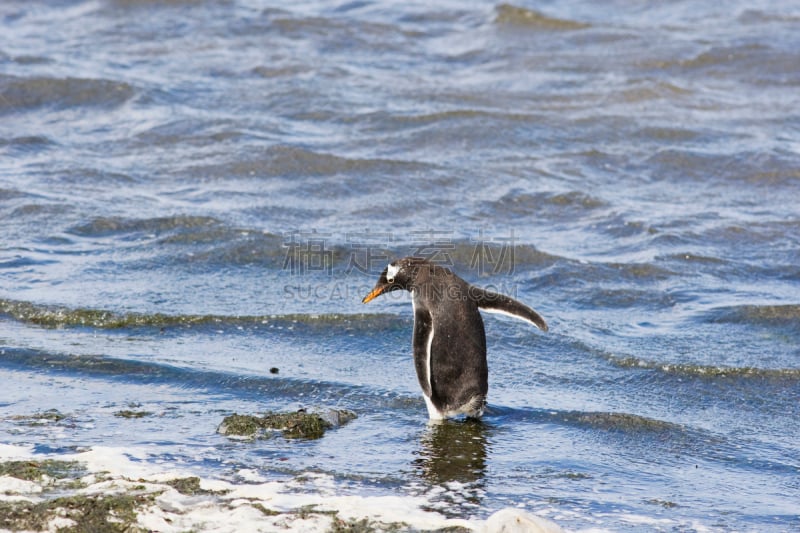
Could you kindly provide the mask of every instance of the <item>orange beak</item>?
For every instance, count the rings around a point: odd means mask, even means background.
[[[362,299],[362,303],[366,304],[375,298],[383,293],[387,286],[377,286],[367,295]]]

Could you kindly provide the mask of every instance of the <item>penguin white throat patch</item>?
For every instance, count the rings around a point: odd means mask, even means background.
[[[387,267],[387,269],[386,278],[388,282],[393,282],[396,276],[400,270],[400,268],[401,267],[390,264]]]

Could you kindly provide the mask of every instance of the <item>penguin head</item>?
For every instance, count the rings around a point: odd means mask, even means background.
[[[410,291],[420,265],[428,262],[422,259],[409,257],[394,261],[388,265],[382,272],[375,286],[371,292],[363,298],[362,303],[367,303],[378,296],[384,293],[402,289]]]

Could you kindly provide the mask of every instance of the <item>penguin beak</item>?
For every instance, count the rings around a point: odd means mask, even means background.
[[[362,299],[362,303],[366,304],[378,296],[385,292],[389,285],[385,284],[381,284],[379,283],[371,292]]]

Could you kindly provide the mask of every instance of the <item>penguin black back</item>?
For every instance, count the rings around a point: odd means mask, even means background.
[[[477,418],[483,414],[488,390],[488,372],[484,323],[478,309],[500,313],[527,321],[546,332],[547,326],[541,316],[532,309],[512,298],[470,285],[451,271],[421,258],[408,257],[391,262],[384,270],[374,288],[362,301],[367,303],[381,294],[396,290],[406,290],[411,292],[414,311],[414,326],[412,340],[414,362],[418,380],[423,392],[430,418],[439,419],[462,414]]]

